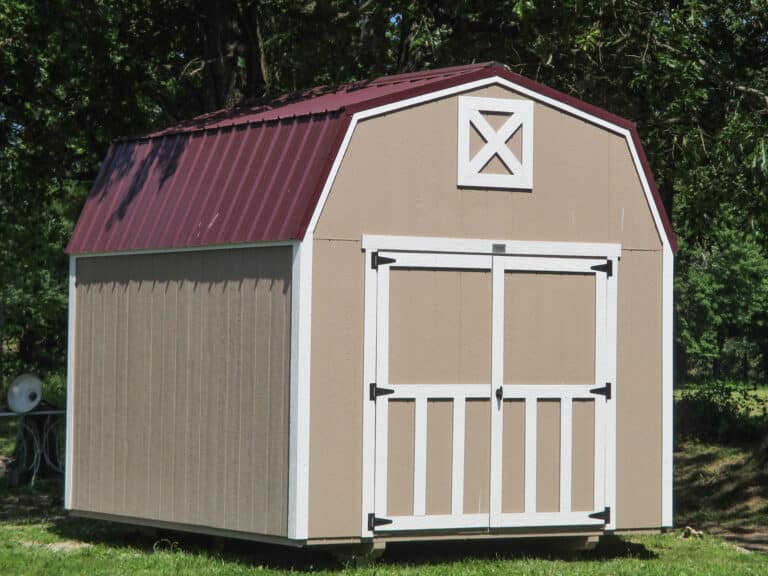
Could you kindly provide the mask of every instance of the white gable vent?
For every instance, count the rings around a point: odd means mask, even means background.
[[[533,105],[531,101],[492,98],[460,97],[458,120],[458,186],[516,189],[532,189],[533,171]]]

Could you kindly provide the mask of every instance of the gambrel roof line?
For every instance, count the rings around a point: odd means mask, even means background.
[[[112,143],[83,209],[66,252],[74,254],[167,249],[303,239],[328,180],[333,165],[356,115],[360,118],[390,111],[417,101],[422,102],[486,84],[500,83],[543,103],[626,136],[662,240],[676,251],[677,243],[637,133],[634,123],[512,72],[494,62],[383,77],[333,88],[323,87],[277,98],[254,106],[214,112],[170,128]]]

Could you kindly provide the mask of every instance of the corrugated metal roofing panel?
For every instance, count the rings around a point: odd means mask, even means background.
[[[335,149],[333,143],[346,118],[337,112],[270,123],[173,134],[155,138],[114,143],[110,149],[102,171],[87,200],[68,248],[69,253],[91,253],[297,239],[303,214],[312,197],[320,173]]]
[[[437,82],[478,72],[499,66],[493,63],[482,63],[435,70],[401,74],[347,84],[336,87],[319,87],[305,91],[281,96],[250,106],[241,106],[236,108],[211,112],[175,126],[143,136],[154,137],[182,131],[192,131],[258,122],[262,122],[337,111],[377,98],[400,93],[406,90],[417,89]]]
[[[334,88],[321,87],[297,94],[283,96],[258,105],[210,113],[174,127],[132,139],[116,142],[111,146],[66,250],[76,254],[289,240],[302,238],[353,113],[492,76],[499,76],[548,97],[627,129],[633,136],[671,247],[676,250],[677,244],[633,123],[518,75],[492,62],[384,77]]]

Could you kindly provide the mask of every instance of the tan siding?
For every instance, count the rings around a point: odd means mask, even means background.
[[[458,95],[431,103],[366,120],[357,126],[316,231],[316,238],[359,240],[362,234],[392,234],[453,237],[595,242],[620,242],[628,248],[660,249],[661,244],[624,138],[539,103],[534,104],[534,178],[532,192],[524,191],[458,188],[456,184]],[[519,98],[513,93],[498,86],[476,90],[470,95]]]
[[[362,427],[363,281],[364,260],[359,243],[317,241],[314,246],[313,267],[311,383],[309,514],[309,537],[342,537],[360,534],[362,487]]]
[[[617,503],[616,520],[618,529],[631,528],[658,527],[661,523],[661,452],[662,434],[661,411],[661,296],[662,262],[659,253],[624,251],[622,255],[619,276],[617,407],[617,419],[619,430],[617,441]]]
[[[79,510],[283,536],[287,534],[288,405],[290,350],[290,290],[291,248],[239,249],[178,254],[102,257],[77,260],[77,349],[75,372],[75,460],[73,508]]]

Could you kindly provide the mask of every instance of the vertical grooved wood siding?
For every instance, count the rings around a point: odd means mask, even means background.
[[[73,509],[280,536],[287,536],[291,247],[271,247],[165,254],[80,258],[77,262],[77,331],[74,400],[75,421],[74,442]]]

